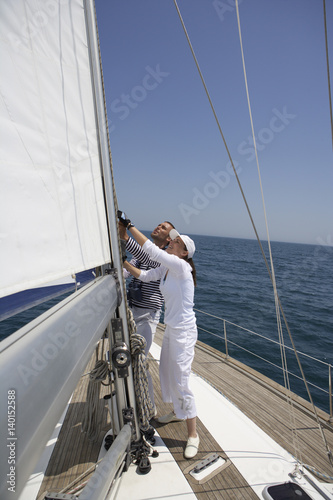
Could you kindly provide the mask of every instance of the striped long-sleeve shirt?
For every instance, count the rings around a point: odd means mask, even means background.
[[[164,300],[160,290],[160,280],[148,282],[145,283],[133,277],[131,284],[141,286],[142,298],[140,301],[132,299],[130,304],[136,307],[147,308],[155,310],[161,309]],[[139,244],[131,238],[128,238],[126,245],[126,250],[134,256],[130,263],[141,270],[147,270],[161,266],[158,262],[151,260],[148,255],[144,252]]]

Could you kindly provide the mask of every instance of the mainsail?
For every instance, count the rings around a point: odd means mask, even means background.
[[[0,201],[1,221],[1,297],[100,265],[110,261],[109,245],[104,203],[91,75],[83,4],[82,0],[39,2],[28,0],[15,0],[0,3],[1,109]]]
[[[127,348],[129,343],[123,282],[117,281],[117,270],[121,268],[105,118],[101,92],[101,75],[96,59],[97,38],[92,0],[3,0],[0,4],[1,109],[0,201],[1,219],[1,277],[0,298],[93,268],[111,263],[111,273],[99,277],[3,341],[0,346],[0,396],[4,404],[0,407],[0,440],[5,450],[8,443],[12,446],[10,461],[4,452],[0,457],[0,499],[16,498],[22,491],[99,340],[108,328],[111,348],[117,347],[123,362],[126,353],[129,367],[130,359]],[[128,375],[120,377],[115,370],[114,378],[120,427],[124,425],[123,409],[129,407],[133,413],[130,431],[126,431],[123,446],[126,450],[130,438],[139,438],[139,431],[135,415],[135,398],[132,372],[128,369]],[[117,321],[118,329],[114,339],[110,323],[112,318]]]

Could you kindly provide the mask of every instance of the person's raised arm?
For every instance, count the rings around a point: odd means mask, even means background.
[[[129,230],[132,235],[140,246],[142,247],[144,244],[148,239],[145,235],[138,230],[135,226],[133,226],[129,228]]]
[[[130,253],[131,253],[134,258],[141,263],[146,265],[150,267],[156,267],[160,265],[158,262],[151,260],[147,253],[143,250],[139,244],[131,237],[129,237],[126,243],[126,250]]]
[[[141,270],[137,268],[131,264],[126,260],[123,263],[123,267],[133,276],[136,278],[139,278],[141,273]]]
[[[162,275],[166,273],[166,269],[162,266],[148,270],[141,270],[137,268],[127,261],[126,260],[123,264],[124,268],[131,274],[136,278],[141,280],[145,282],[154,281],[161,279]]]

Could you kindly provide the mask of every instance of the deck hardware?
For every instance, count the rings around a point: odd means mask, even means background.
[[[216,453],[214,453],[210,455],[210,456],[203,460],[198,464],[196,466],[193,470],[194,473],[197,474],[201,472],[217,461],[219,459],[219,455]]]
[[[156,440],[155,441],[154,433],[155,435],[155,430],[151,425],[146,432],[141,430],[141,432],[144,436],[147,441],[152,445],[154,445]]]
[[[150,461],[148,457],[142,457],[139,462],[138,467],[140,473],[142,474],[146,474],[151,471],[151,466]]]
[[[294,478],[299,479],[301,479],[303,474],[300,468],[300,464],[297,462],[296,461],[294,468],[292,472],[287,475],[293,480]]]
[[[119,378],[124,378],[128,376],[128,367],[131,361],[130,352],[126,344],[122,342],[115,345],[112,350],[112,359],[113,365],[116,369]]]
[[[221,472],[223,470],[231,464],[230,460],[224,458],[217,452],[208,454],[200,461],[188,466],[183,472],[185,474],[189,474],[197,484],[202,484]]]
[[[111,318],[111,324],[112,332],[114,340],[114,344],[112,349],[111,358],[113,365],[116,368],[118,377],[120,378],[124,378],[128,376],[128,367],[131,362],[131,358],[129,349],[127,345],[124,341],[124,334],[123,323],[121,318]]]
[[[114,436],[110,434],[108,434],[105,438],[104,443],[104,447],[107,451],[110,448],[114,440]]]
[[[156,458],[160,455],[156,450],[152,450],[151,444],[147,440],[145,434],[141,431],[142,436],[140,440],[131,443],[131,448],[130,452],[132,457],[132,462],[137,465],[139,474],[147,474],[151,469],[151,464],[149,459],[150,453],[152,458]],[[152,435],[155,432],[153,428],[151,428],[152,432],[148,431],[148,433]]]
[[[301,499],[308,500],[312,500],[310,496],[303,490],[301,486],[294,482],[287,482],[283,483],[279,483],[274,485],[266,486],[262,493],[264,500],[280,500],[285,499],[296,500]]]
[[[134,412],[133,408],[126,408],[122,410],[123,417],[124,423],[124,424],[129,423],[133,423],[134,419]]]
[[[124,333],[123,322],[121,318],[115,318],[111,319],[111,327],[113,335],[113,344],[122,343],[125,341]]]

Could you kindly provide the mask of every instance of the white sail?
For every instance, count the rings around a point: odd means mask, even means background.
[[[93,97],[83,4],[83,0],[57,1],[8,0],[0,2],[0,26],[1,90],[0,121],[1,125],[0,184],[1,297],[69,275],[110,261],[109,248],[93,101]]]

